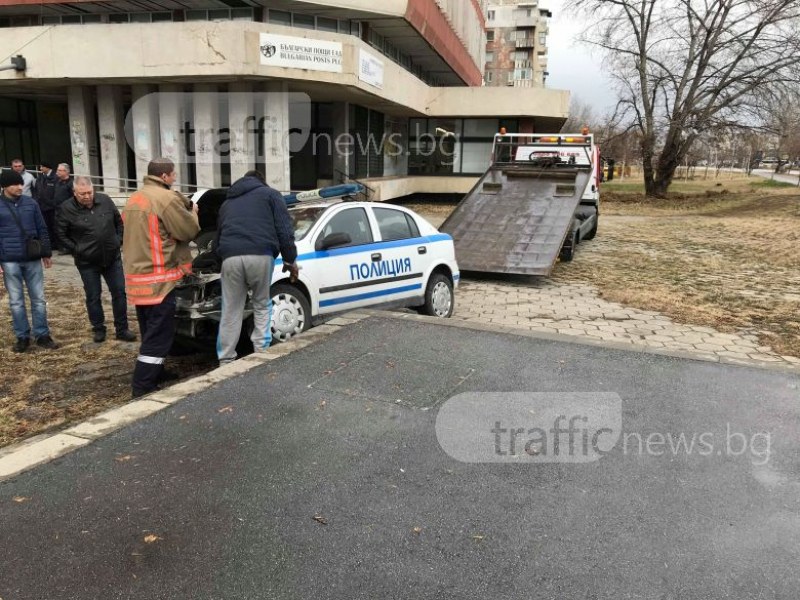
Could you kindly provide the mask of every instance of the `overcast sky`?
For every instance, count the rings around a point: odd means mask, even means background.
[[[599,50],[577,42],[576,38],[584,30],[586,23],[573,13],[566,12],[566,0],[541,0],[540,7],[550,9],[554,15],[549,24],[548,47],[548,69],[547,87],[572,91],[572,97],[578,96],[584,103],[592,104],[595,114],[602,114],[612,110],[616,102],[616,96],[610,86],[610,81],[604,72]]]

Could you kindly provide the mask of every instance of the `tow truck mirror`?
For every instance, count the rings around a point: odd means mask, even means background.
[[[315,246],[317,251],[330,249],[336,247],[349,245],[352,241],[352,239],[350,235],[344,232],[336,232],[328,235],[323,238],[317,240]]]

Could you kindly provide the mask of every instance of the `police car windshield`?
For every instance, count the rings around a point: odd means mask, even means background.
[[[289,209],[289,213],[293,221],[295,233],[295,239],[300,240],[304,238],[315,223],[322,214],[328,207],[324,206],[310,206],[308,207],[298,207]]]

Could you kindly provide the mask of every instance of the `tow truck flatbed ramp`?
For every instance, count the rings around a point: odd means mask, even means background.
[[[572,226],[574,215],[591,176],[588,171],[575,168],[518,168],[513,164],[491,167],[459,204],[439,229],[453,236],[458,263],[462,270],[529,275],[549,275]]]

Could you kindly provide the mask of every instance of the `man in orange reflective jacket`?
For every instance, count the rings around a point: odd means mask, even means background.
[[[175,285],[185,275],[191,272],[191,257],[189,243],[200,231],[196,207],[180,193],[171,189],[177,178],[174,162],[160,158],[150,162],[142,188],[130,197],[123,212],[124,231],[122,251],[128,301],[136,306],[142,341],[133,376],[132,393],[134,398],[156,390],[163,366],[174,339]]]

